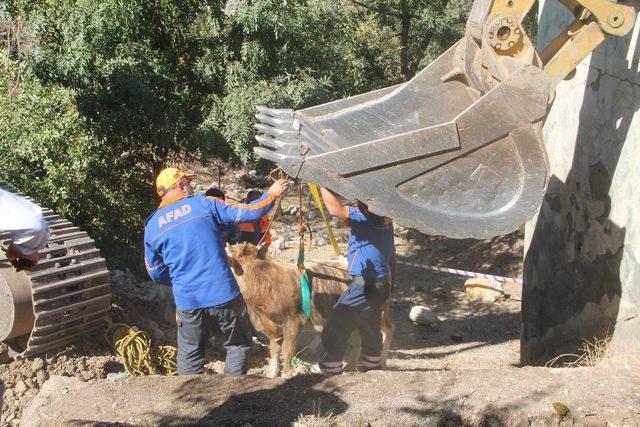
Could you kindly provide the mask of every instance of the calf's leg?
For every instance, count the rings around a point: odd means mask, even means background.
[[[283,376],[287,377],[291,375],[291,362],[295,354],[296,346],[298,338],[302,330],[304,320],[300,316],[296,315],[295,317],[289,318],[285,321],[282,350],[283,366]]]
[[[383,343],[381,353],[381,367],[386,370],[387,367],[387,360],[388,354],[395,330],[395,326],[391,320],[389,314],[390,300],[387,300],[384,305],[381,317],[381,327],[383,338]]]
[[[269,362],[266,368],[266,373],[267,377],[274,378],[278,376],[279,370],[279,358],[282,350],[283,330],[282,325],[277,324],[268,318],[267,316],[260,313],[254,313],[252,320],[255,318],[260,325],[260,332],[266,335],[269,340],[269,350],[270,354],[269,358]]]
[[[270,378],[275,378],[278,376],[279,368],[279,358],[281,353],[282,347],[280,343],[282,337],[274,338],[270,338],[270,343],[269,347],[270,355],[269,366],[268,364],[266,375]]]

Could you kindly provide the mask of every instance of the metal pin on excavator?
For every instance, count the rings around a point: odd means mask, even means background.
[[[332,189],[346,197],[359,199],[367,203],[372,211],[392,218],[402,225],[416,228],[426,233],[458,238],[484,238],[513,231],[535,214],[542,200],[548,179],[548,162],[540,131],[554,98],[556,85],[571,73],[579,63],[609,35],[624,36],[634,27],[635,8],[602,0],[560,0],[576,17],[569,27],[541,51],[536,51],[521,24],[534,0],[476,0],[469,16],[464,37],[407,83],[296,111],[258,107],[257,141],[263,146],[254,149],[261,157],[274,161],[287,173]]]

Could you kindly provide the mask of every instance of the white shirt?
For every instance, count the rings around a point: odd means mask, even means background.
[[[42,210],[39,206],[8,191],[0,189],[0,233],[10,232],[11,241],[20,251],[26,255],[30,254],[42,248],[47,245],[50,235],[49,227],[42,214]]]

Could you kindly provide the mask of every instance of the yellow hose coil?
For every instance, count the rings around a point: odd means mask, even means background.
[[[121,323],[115,323],[105,333],[106,340],[110,343],[121,362],[124,366],[127,373],[131,375],[165,375],[172,376],[177,374],[177,351],[175,347],[169,346],[161,346],[153,348],[151,345],[151,339],[147,333],[141,330],[136,330],[125,324]]]

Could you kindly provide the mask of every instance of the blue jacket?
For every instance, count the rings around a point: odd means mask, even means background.
[[[153,214],[145,221],[145,263],[149,274],[155,282],[165,285],[173,285],[173,292],[176,306],[184,310],[190,310],[223,305],[241,293],[229,266],[221,233],[224,226],[257,220],[271,209],[276,198],[266,193],[253,205],[230,205],[219,199],[194,194],[187,197],[165,200]]]
[[[394,246],[393,223],[389,218],[379,216],[367,211],[363,212],[355,207],[349,207],[349,215],[347,223],[351,227],[351,232],[348,245],[348,271],[353,276],[361,276],[367,280],[385,277],[389,275],[389,263],[395,251]]]

